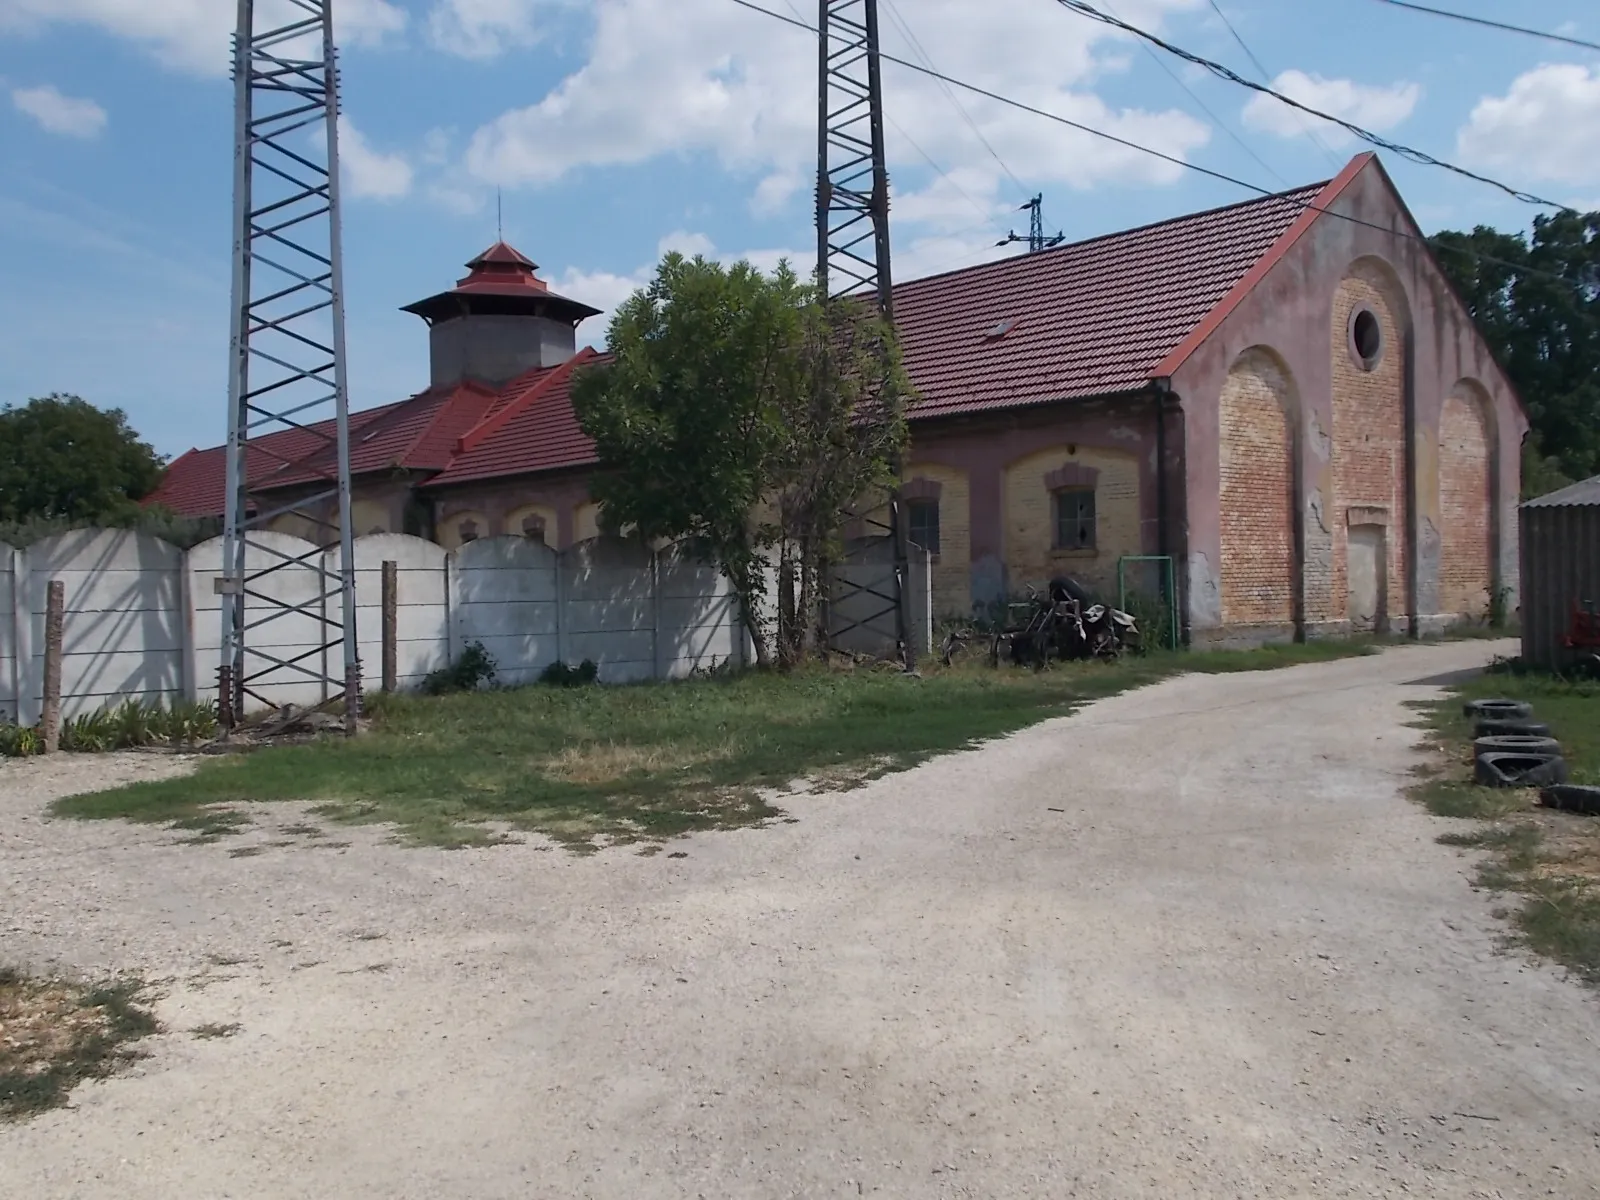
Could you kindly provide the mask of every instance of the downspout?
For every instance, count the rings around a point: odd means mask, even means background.
[[[1157,555],[1168,555],[1167,469],[1165,425],[1165,400],[1171,390],[1170,380],[1165,377],[1154,379],[1152,397],[1156,422],[1155,437],[1157,462],[1156,479],[1157,507]]]
[[[1177,639],[1180,646],[1187,645],[1189,640],[1188,582],[1186,548],[1180,556],[1173,551],[1171,500],[1166,424],[1167,415],[1175,406],[1168,401],[1179,401],[1168,376],[1151,379],[1152,399],[1156,419],[1157,489],[1157,553],[1168,558],[1171,564],[1173,602],[1177,610]],[[1181,413],[1181,400],[1175,409]]]

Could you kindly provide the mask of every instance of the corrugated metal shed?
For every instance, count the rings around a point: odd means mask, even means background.
[[[1574,607],[1600,607],[1600,475],[1523,504],[1520,509],[1522,658],[1530,664],[1548,668],[1564,666],[1572,654],[1562,643],[1571,625]]]

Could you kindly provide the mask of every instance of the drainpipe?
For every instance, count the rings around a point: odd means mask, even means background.
[[[1155,431],[1157,463],[1156,475],[1158,555],[1168,555],[1167,469],[1165,425],[1166,398],[1171,392],[1170,380],[1166,378],[1154,379],[1152,396],[1156,426]]]

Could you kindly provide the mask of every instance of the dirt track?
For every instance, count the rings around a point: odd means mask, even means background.
[[[622,850],[583,860],[532,845],[448,853],[380,845],[381,831],[332,832],[345,849],[275,829],[303,818],[275,809],[257,833],[208,846],[177,846],[170,831],[38,819],[45,800],[108,770],[105,759],[0,767],[0,958],[168,979],[158,1013],[172,1031],[133,1075],[79,1089],[73,1107],[0,1131],[0,1196],[77,1198],[498,1197],[1188,1197],[1600,1197],[1600,1002],[1550,969],[1496,952],[1495,898],[1470,888],[1471,859],[1433,842],[1445,827],[1399,796],[1416,755],[1402,702],[1436,695],[1427,680],[1483,661],[1500,646],[1460,642],[1266,674],[1181,678],[847,794],[796,799],[794,825],[690,838],[649,859]],[[201,1041],[181,1032],[203,1022],[240,1023],[236,1037]],[[157,770],[150,758],[121,758],[110,770]],[[293,841],[243,858],[230,850]]]

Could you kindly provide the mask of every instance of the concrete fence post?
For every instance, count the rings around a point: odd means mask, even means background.
[[[668,673],[663,666],[661,650],[661,595],[660,548],[652,548],[650,562],[651,647],[652,655],[652,679],[663,679]]]
[[[64,621],[64,584],[58,580],[50,580],[47,586],[47,602],[46,606],[42,718],[44,753],[55,753],[59,748],[61,721],[62,649]]]
[[[567,564],[574,548],[570,547],[557,553],[555,568],[555,609],[557,661],[563,663],[567,661],[567,636],[568,624],[566,611],[567,601],[565,581]]]
[[[14,710],[10,715],[17,725],[27,724],[23,716],[26,705],[25,696],[28,690],[28,636],[31,630],[31,620],[26,610],[26,562],[23,551],[0,544],[0,555],[5,555],[9,561],[12,592],[11,632],[12,638],[12,654],[9,684]]]
[[[444,561],[445,582],[446,632],[445,660],[448,665],[457,661],[460,650],[458,624],[460,616],[460,605],[457,593],[459,580],[459,570],[456,559],[458,551],[452,550],[446,554]]]
[[[383,560],[382,568],[382,691],[390,694],[397,690],[398,665],[397,656],[398,568],[397,560]]]

